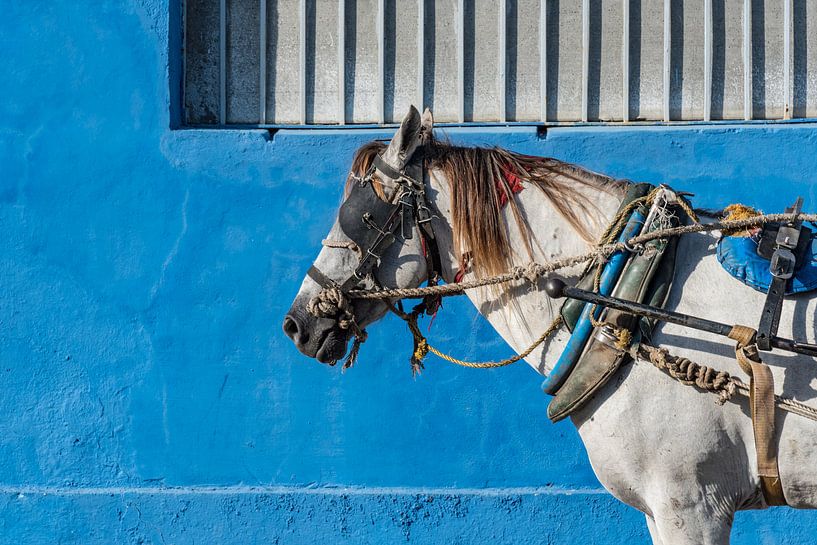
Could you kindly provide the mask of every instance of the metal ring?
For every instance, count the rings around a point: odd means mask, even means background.
[[[643,248],[643,244],[636,244],[635,246],[631,246],[628,241],[623,241],[622,244],[626,250],[632,253],[636,253],[640,252]]]

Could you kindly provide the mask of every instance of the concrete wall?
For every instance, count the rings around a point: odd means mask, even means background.
[[[334,214],[351,153],[361,143],[387,134],[376,131],[281,131],[271,139],[265,131],[171,130],[171,102],[178,100],[172,51],[178,12],[159,0],[6,3],[0,32],[0,244],[0,542],[20,544],[192,543],[575,543],[648,542],[641,515],[608,497],[595,479],[573,427],[547,423],[538,375],[524,365],[478,372],[430,360],[422,377],[412,381],[407,360],[411,339],[393,319],[372,328],[358,365],[346,373],[304,359],[280,332],[280,321]],[[813,125],[638,129],[556,129],[541,137],[532,128],[460,130],[449,135],[462,142],[503,145],[522,152],[551,155],[618,176],[669,183],[696,192],[698,205],[718,206],[737,200],[776,211],[802,193],[814,210],[817,139]],[[465,358],[501,357],[509,350],[464,302],[450,300],[430,333],[435,342]],[[735,543],[806,542],[815,534],[817,519],[811,513],[779,509],[738,516]]]

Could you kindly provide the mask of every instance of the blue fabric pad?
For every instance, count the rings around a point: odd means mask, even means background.
[[[757,254],[758,237],[750,237],[728,236],[721,238],[717,246],[717,258],[723,267],[730,275],[756,290],[766,293],[771,282],[770,261]],[[804,262],[787,284],[786,295],[811,291],[817,288],[817,239],[812,237],[806,251]]]

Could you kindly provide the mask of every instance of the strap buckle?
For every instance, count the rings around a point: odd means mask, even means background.
[[[788,280],[794,275],[796,260],[794,254],[788,247],[779,247],[772,256],[770,262],[770,273],[776,278]]]
[[[781,225],[778,231],[775,242],[779,246],[786,248],[793,249],[797,247],[801,231],[799,227],[795,227],[791,225],[787,224],[785,225]]]

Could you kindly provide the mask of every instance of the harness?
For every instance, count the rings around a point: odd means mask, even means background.
[[[616,371],[627,358],[643,357],[683,383],[721,394],[721,403],[737,392],[749,396],[761,490],[767,505],[786,505],[778,469],[775,427],[775,406],[817,421],[817,409],[775,394],[771,370],[760,360],[759,351],[777,348],[817,357],[817,346],[776,336],[786,286],[800,265],[798,254],[811,231],[802,226],[801,199],[786,211],[782,224],[754,221],[726,221],[706,226],[699,224],[688,204],[667,187],[641,189],[642,193],[625,202],[598,247],[612,249],[608,252],[578,256],[545,266],[535,264],[492,279],[439,285],[441,262],[431,223],[432,215],[425,196],[425,174],[421,147],[404,168],[396,168],[377,155],[364,176],[351,175],[355,182],[339,213],[339,227],[357,249],[360,261],[352,274],[341,282],[331,280],[313,265],[307,274],[325,289],[309,305],[319,305],[322,297],[333,293],[356,339],[344,368],[351,365],[366,334],[356,324],[349,298],[383,299],[390,309],[407,322],[414,337],[413,372],[422,370],[422,359],[429,350],[453,362],[473,367],[495,367],[519,361],[564,324],[572,330],[571,343],[545,384],[545,391],[555,395],[547,411],[552,420],[562,419],[584,404]],[[524,279],[532,281],[548,272],[590,259],[597,262],[577,287],[569,287],[559,280],[550,279],[545,288],[550,297],[571,297],[553,323],[525,352],[501,362],[469,363],[447,357],[430,347],[416,324],[419,314],[436,312],[441,296],[459,294],[472,287]],[[761,256],[769,256],[772,279],[758,329],[737,325],[731,326],[662,309],[672,280],[677,235],[729,227],[749,226],[765,223]],[[736,341],[736,360],[751,379],[748,386],[726,373],[715,371],[640,342],[647,338],[656,321],[665,321],[724,335]],[[415,226],[422,240],[429,273],[427,288],[383,289],[375,276],[383,252],[399,237],[410,240]],[[374,178],[377,171],[396,181],[399,191],[391,203],[383,201],[374,190]],[[691,226],[682,225],[680,214],[671,213],[656,223],[656,212],[676,209],[697,221]],[[399,298],[423,296],[423,300],[409,314],[403,311]],[[358,289],[367,278],[379,289],[374,292]],[[317,317],[332,313],[310,309]],[[582,309],[577,319],[576,308]]]
[[[667,369],[667,353],[627,341],[628,347],[611,342],[610,323],[618,323],[627,331],[633,331],[633,317],[664,321],[727,336],[736,342],[735,357],[742,370],[751,378],[747,389],[757,457],[757,466],[763,497],[768,505],[787,505],[780,478],[775,428],[775,406],[774,381],[770,368],[761,361],[760,352],[776,348],[817,357],[817,346],[777,336],[784,295],[795,272],[803,267],[803,260],[811,239],[811,231],[802,225],[800,218],[802,199],[798,198],[797,202],[785,212],[792,217],[787,222],[765,224],[760,232],[756,252],[760,258],[765,258],[771,279],[757,330],[743,325],[727,325],[662,309],[663,301],[640,304],[647,292],[627,288],[638,282],[642,287],[652,280],[648,272],[661,256],[654,253],[652,264],[632,274],[622,273],[613,295],[597,282],[593,293],[579,287],[572,288],[555,279],[548,282],[546,290],[551,297],[571,297],[565,307],[573,301],[581,301],[586,310],[578,320],[567,348],[544,385],[546,392],[555,395],[548,408],[548,415],[553,420],[562,419],[584,403],[617,369],[622,359],[632,355],[646,357],[658,366]],[[683,370],[676,365],[674,372],[680,381],[704,387],[719,381],[723,384],[730,378],[726,375],[695,366],[696,380],[682,378]],[[559,365],[566,356],[580,353],[565,379]],[[606,309],[606,323],[598,323],[592,317],[599,305]],[[611,257],[600,276],[604,278],[617,266]],[[596,333],[593,339],[581,338],[590,321]],[[631,270],[641,257],[635,252],[626,266]],[[721,245],[734,246],[735,240],[722,239],[719,243],[719,259]],[[579,333],[581,346],[569,350]],[[637,216],[634,212],[627,225],[631,225]],[[647,219],[644,229],[651,228]],[[688,370],[692,363],[686,360]]]
[[[346,199],[340,207],[338,220],[342,233],[351,240],[358,255],[358,264],[350,276],[339,283],[331,279],[313,264],[306,273],[325,290],[310,302],[310,312],[317,315],[343,315],[345,321],[339,323],[343,329],[350,329],[356,339],[343,368],[347,368],[354,364],[360,345],[366,340],[366,332],[358,326],[349,299],[349,293],[369,279],[377,288],[382,288],[376,274],[382,255],[400,237],[404,240],[412,239],[415,227],[421,238],[428,274],[428,286],[434,286],[440,281],[441,260],[431,221],[434,216],[428,205],[425,192],[424,148],[419,146],[403,169],[394,168],[380,155],[376,155],[367,171],[361,176],[350,173],[353,183]],[[375,184],[378,171],[398,184],[396,196],[391,203],[385,201],[376,193]],[[440,297],[427,297],[412,312],[433,314],[440,305]],[[399,301],[397,307],[387,300],[390,311],[405,316]],[[332,245],[333,241],[325,241],[325,245]],[[329,308],[320,309],[322,304]]]

